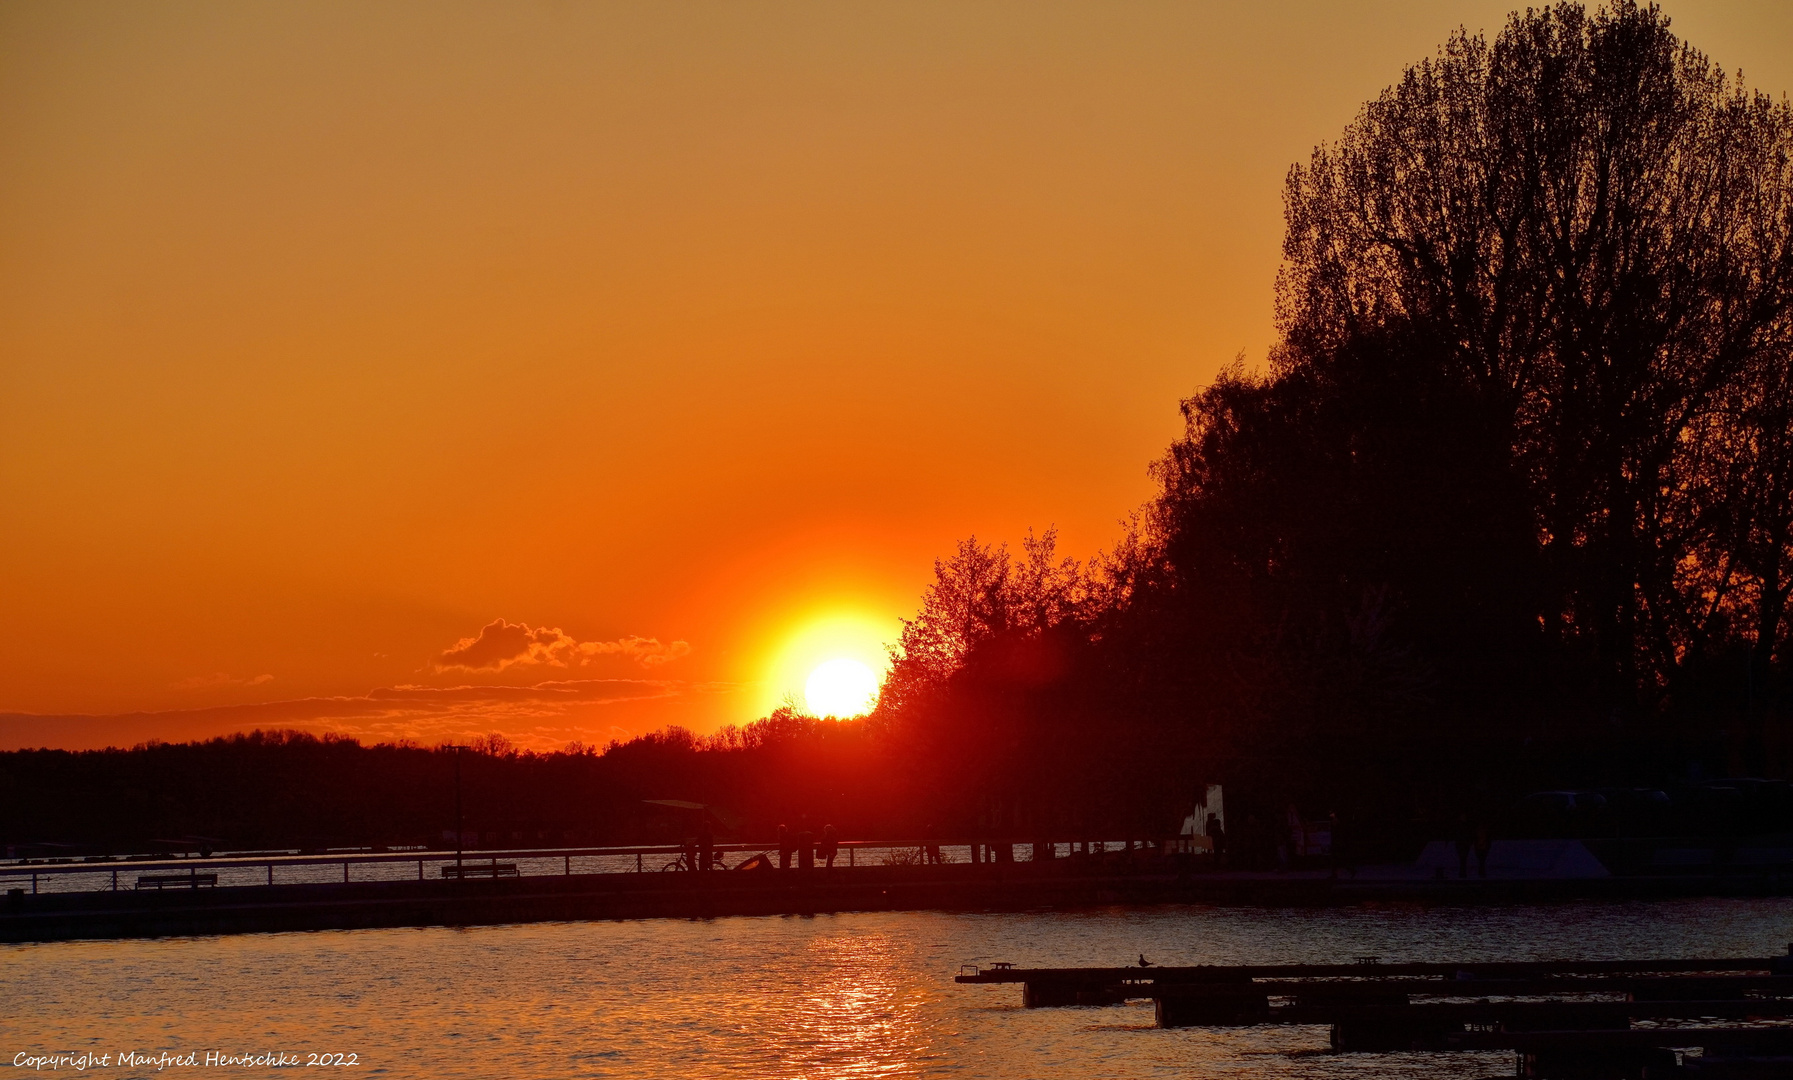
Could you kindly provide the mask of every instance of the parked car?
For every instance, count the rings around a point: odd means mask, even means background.
[[[1601,788],[1597,793],[1606,799],[1614,835],[1625,837],[1659,837],[1675,833],[1675,806],[1669,795],[1661,790],[1646,788]]]
[[[1607,799],[1599,792],[1564,790],[1533,793],[1524,797],[1512,808],[1505,832],[1516,838],[1581,838],[1612,835],[1613,823]]]
[[[1734,784],[1727,782],[1709,782],[1678,787],[1673,790],[1677,831],[1683,835],[1713,837],[1738,835],[1746,826],[1746,800],[1743,792]]]
[[[1793,831],[1793,785],[1785,781],[1748,777],[1714,780],[1687,788],[1682,795],[1688,805],[1684,818],[1691,832],[1701,835],[1724,835],[1731,836],[1760,835]]]

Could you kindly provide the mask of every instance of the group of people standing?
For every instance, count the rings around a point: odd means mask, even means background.
[[[822,862],[825,868],[832,869],[839,850],[839,843],[834,825],[824,825],[819,840],[808,828],[794,833],[781,823],[777,831],[780,870],[791,870],[792,855],[796,856],[798,869],[808,870],[814,868],[818,859]]]
[[[778,827],[778,869],[790,870],[794,856],[799,869],[813,869],[819,860],[825,868],[832,868],[841,847],[833,824],[824,826],[819,837],[807,829],[794,832],[781,823]],[[712,832],[706,825],[696,837],[688,838],[684,843],[683,857],[677,865],[682,869],[706,871],[726,868],[720,853],[716,852]],[[747,860],[741,868],[758,868],[765,865],[766,855]]]

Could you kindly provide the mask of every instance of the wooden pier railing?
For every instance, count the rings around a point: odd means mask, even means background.
[[[477,868],[501,860],[515,865],[522,876],[563,876],[689,870],[684,861],[691,847],[684,843],[625,846],[465,849],[353,851],[273,852],[205,857],[95,856],[84,858],[25,859],[0,863],[0,888],[34,893],[54,880],[105,879],[113,891],[120,888],[120,873],[200,872],[226,875],[220,885],[284,884],[317,878],[299,876],[318,867],[340,868],[341,881],[351,881],[351,869],[373,879],[393,880],[395,866],[415,865],[415,878],[425,879],[427,867],[456,866],[451,879],[491,875]],[[926,846],[943,849],[949,862],[992,865],[1030,862],[1030,845],[951,838],[934,840],[837,840],[835,866],[849,868],[879,864],[895,856],[919,863]],[[767,853],[775,866],[779,851],[776,843],[715,842],[711,847],[715,870],[734,867],[753,855]],[[1145,848],[1135,852],[1123,841],[1081,842],[1099,858],[1137,855],[1143,861],[1149,857]],[[1051,846],[1053,860],[1070,860],[1079,844],[1060,842]],[[76,888],[89,892],[97,886],[85,880]]]

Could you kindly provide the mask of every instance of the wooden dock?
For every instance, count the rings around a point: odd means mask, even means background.
[[[1497,880],[1332,878],[1325,871],[1215,872],[1181,859],[1097,843],[1092,852],[1032,861],[981,841],[985,859],[950,863],[918,863],[921,843],[842,840],[835,866],[778,870],[776,850],[767,858],[759,845],[717,844],[734,870],[686,871],[684,846],[365,852],[259,852],[199,859],[94,857],[25,860],[0,866],[0,942],[425,925],[467,925],[547,920],[790,914],[864,910],[1017,910],[1177,904],[1310,908],[1370,903],[1489,904],[1723,896],[1793,896],[1793,868],[1752,874],[1623,876],[1581,879]],[[131,888],[134,877],[177,877],[159,887]]]
[[[1366,956],[1353,963],[1173,967],[1023,968],[1002,964],[960,972],[955,981],[967,984],[1020,984],[1026,1007],[1100,1005],[1150,998],[1160,1027],[1296,1024],[1329,1026],[1332,1050],[1348,1052],[1513,1051],[1517,1076],[1537,1080],[1661,1080],[1666,1077],[1730,1078],[1793,1077],[1793,950],[1786,957],[1698,958],[1610,961],[1387,963]],[[1676,1052],[1698,1048],[1702,1053],[1680,1061]]]

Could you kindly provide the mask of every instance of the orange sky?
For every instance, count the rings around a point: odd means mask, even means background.
[[[965,534],[1008,541],[1053,524],[1078,555],[1110,542],[1116,521],[1151,493],[1145,467],[1178,431],[1177,403],[1238,353],[1259,359],[1269,343],[1283,173],[1459,24],[1497,29],[1507,2],[691,4],[12,2],[0,7],[0,736],[0,747],[126,744],[276,726],[432,741],[494,730],[538,748],[683,724],[703,731],[763,714],[825,653],[871,654],[913,611],[934,559]],[[1682,36],[1776,95],[1793,87],[1793,4],[1666,2]]]

